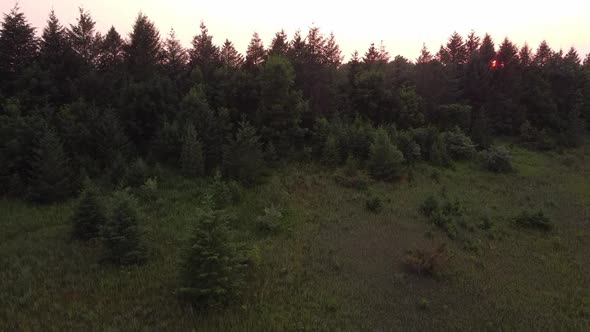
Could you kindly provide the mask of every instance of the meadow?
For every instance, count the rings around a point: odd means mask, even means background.
[[[198,310],[179,302],[175,293],[178,282],[178,259],[189,229],[203,203],[210,180],[188,179],[162,169],[155,198],[140,203],[143,211],[142,235],[149,251],[149,259],[145,265],[120,268],[100,263],[100,243],[83,244],[70,239],[70,218],[75,201],[46,206],[5,199],[0,202],[0,331],[128,330],[266,331],[453,330],[589,330],[590,324],[590,184],[590,145],[563,152],[540,153],[512,146],[514,173],[496,174],[483,171],[475,162],[455,162],[449,169],[417,164],[411,175],[391,184],[366,179],[367,184],[356,188],[342,186],[334,170],[311,162],[286,163],[265,177],[264,182],[242,192],[240,202],[226,208],[233,217],[230,226],[235,239],[247,249],[253,263],[240,298],[229,306],[206,311]],[[460,202],[464,217],[452,238],[422,215],[419,206],[430,195]],[[429,250],[445,243],[449,260],[432,275],[420,275],[408,270],[403,258],[413,249]],[[554,225],[550,232],[516,226],[513,219],[524,211],[542,210]],[[260,228],[260,217],[266,208],[280,212],[280,223],[270,230]],[[377,197],[382,206],[377,212],[367,209],[367,200]]]

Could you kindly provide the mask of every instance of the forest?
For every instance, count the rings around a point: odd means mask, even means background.
[[[582,330],[590,328],[590,165],[590,54],[553,49],[545,41],[535,47],[472,32],[463,35],[455,31],[436,52],[424,45],[417,60],[391,56],[382,42],[345,57],[335,37],[314,26],[289,36],[281,29],[267,44],[254,32],[244,55],[227,39],[218,46],[202,20],[188,49],[172,30],[164,35],[145,14],[139,13],[128,36],[123,36],[114,28],[98,32],[92,14],[81,7],[76,22],[63,23],[52,10],[43,29],[32,26],[17,5],[1,19],[0,38],[0,330],[235,330],[239,331],[430,330]]]

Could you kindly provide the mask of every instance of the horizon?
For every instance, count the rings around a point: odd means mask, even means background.
[[[373,2],[365,3],[362,8],[341,8],[341,15],[332,15],[335,11],[329,2],[315,4],[308,0],[304,0],[291,11],[270,12],[262,10],[250,3],[211,4],[195,4],[188,0],[171,0],[176,6],[164,5],[159,1],[151,0],[145,1],[131,0],[122,5],[112,0],[98,1],[90,0],[84,1],[60,0],[39,4],[31,0],[20,0],[18,5],[39,36],[46,24],[49,13],[52,7],[63,26],[68,27],[76,22],[80,7],[88,11],[96,22],[97,31],[103,34],[113,25],[122,36],[127,37],[138,14],[142,11],[158,28],[163,41],[172,27],[183,46],[189,47],[194,35],[198,34],[201,20],[206,24],[215,44],[220,45],[227,39],[233,42],[237,50],[244,54],[253,33],[258,32],[265,46],[269,45],[275,33],[284,29],[290,39],[298,29],[305,36],[309,28],[315,26],[324,34],[334,33],[346,63],[356,49],[362,56],[372,43],[378,44],[383,42],[392,59],[398,54],[414,62],[424,43],[433,55],[455,30],[464,37],[473,30],[480,38],[489,32],[497,46],[506,36],[520,48],[526,43],[535,51],[540,42],[545,40],[555,52],[561,49],[565,51],[574,46],[582,60],[590,53],[590,40],[583,35],[590,30],[590,3],[568,0],[559,8],[534,7],[530,14],[536,16],[523,24],[522,12],[535,4],[510,4],[513,10],[502,12],[502,18],[498,19],[489,13],[489,3],[475,8],[479,12],[460,10],[452,4],[467,4],[465,0],[448,1],[444,3],[429,2],[425,5],[411,4],[398,4],[401,10],[373,12],[374,16],[365,15]],[[15,2],[0,3],[0,11],[5,15],[15,6]],[[495,2],[493,10],[499,12],[509,1],[502,0]],[[426,6],[430,7],[428,11],[419,10]],[[115,13],[111,12],[114,7],[120,9]],[[315,5],[311,10],[306,4]],[[394,13],[410,13],[402,16]],[[564,7],[576,9],[567,11]],[[256,4],[266,4],[265,0]]]

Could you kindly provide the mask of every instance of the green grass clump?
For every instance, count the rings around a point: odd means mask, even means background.
[[[544,231],[549,231],[553,228],[553,224],[551,220],[545,215],[543,211],[538,211],[534,213],[527,211],[523,211],[514,219],[517,225],[528,228],[538,229]]]

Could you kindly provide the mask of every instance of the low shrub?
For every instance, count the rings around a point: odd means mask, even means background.
[[[514,219],[516,224],[522,227],[538,229],[544,231],[550,231],[553,227],[552,221],[542,212],[544,211],[538,211],[535,213],[524,211]]]
[[[374,213],[379,213],[383,210],[383,205],[382,200],[378,197],[374,197],[374,196],[367,199],[365,206],[368,211],[370,211]]]
[[[512,157],[508,149],[502,146],[492,146],[487,150],[480,152],[480,157],[482,165],[486,170],[497,173],[505,173],[509,172],[513,170],[512,161]]]
[[[439,208],[439,204],[437,198],[431,195],[422,203],[420,207],[420,211],[427,217],[431,217]]]
[[[409,251],[403,259],[403,263],[410,272],[420,275],[431,276],[435,275],[443,269],[452,257],[448,252],[445,244],[442,244],[434,249],[418,249]]]
[[[475,155],[476,151],[475,146],[472,141],[470,137],[465,134],[457,127],[452,131],[445,132],[441,134],[447,150],[450,156],[454,159],[460,160],[467,159],[471,159]]]
[[[258,217],[257,220],[258,228],[263,231],[268,232],[275,232],[282,228],[284,218],[283,214],[280,209],[273,205],[264,209],[264,214]]]
[[[232,180],[228,181],[224,181],[220,172],[216,172],[214,178],[214,179],[209,188],[209,193],[211,196],[212,203],[214,209],[222,209],[232,204],[236,204],[240,202],[241,196],[241,190],[240,186],[237,182]]]

